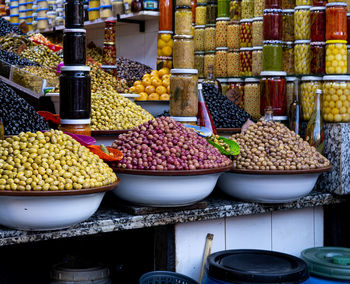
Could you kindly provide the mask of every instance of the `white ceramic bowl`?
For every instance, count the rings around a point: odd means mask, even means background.
[[[158,171],[115,169],[119,177],[123,180],[119,187],[112,191],[116,196],[131,203],[153,207],[176,207],[190,205],[195,203],[207,197],[213,190],[219,177],[223,172],[227,171],[231,168],[229,167],[215,169],[186,171]]]
[[[261,171],[235,170],[225,173],[219,178],[218,187],[224,192],[232,197],[248,201],[264,203],[281,203],[294,201],[310,193],[314,187],[320,174],[331,169],[331,167],[312,170],[280,171]]]
[[[135,98],[137,98],[141,95],[137,94],[121,94],[123,97],[127,98],[131,101],[134,102],[135,100]]]
[[[94,188],[83,190],[61,191],[34,192],[30,191],[26,192],[20,192],[0,191],[0,224],[4,226],[16,229],[30,231],[35,231],[54,230],[66,228],[83,221],[92,216],[98,208],[106,191],[111,190],[118,186],[120,180],[110,185],[98,188]]]

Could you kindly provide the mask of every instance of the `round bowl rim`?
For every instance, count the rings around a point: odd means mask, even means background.
[[[308,174],[312,174],[326,172],[331,170],[332,166],[330,164],[329,166],[320,168],[304,170],[252,170],[240,169],[232,168],[230,172],[231,173],[241,174],[254,175],[291,175]]]
[[[127,129],[123,130],[91,130],[91,136],[95,137],[97,136],[114,135],[118,135],[123,134],[128,132],[133,129]]]
[[[22,197],[29,196],[62,196],[83,195],[98,193],[101,193],[109,191],[115,188],[120,184],[121,180],[118,176],[117,181],[111,184],[100,187],[95,187],[86,189],[74,190],[68,190],[46,191],[18,191],[4,190],[0,190],[0,197],[3,196],[24,196]]]

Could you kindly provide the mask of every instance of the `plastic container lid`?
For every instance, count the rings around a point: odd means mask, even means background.
[[[228,83],[242,83],[245,81],[241,78],[228,78]]]
[[[190,122],[197,121],[197,117],[182,117],[170,116],[170,118],[176,121],[181,122]]]
[[[195,51],[194,54],[197,55],[203,55],[206,53],[203,51]]]
[[[253,78],[245,78],[244,82],[247,83],[260,82],[260,79],[259,78],[255,78],[251,77]]]
[[[325,42],[311,42],[310,45],[312,46],[316,46],[321,45],[323,46],[327,43]]]
[[[253,48],[253,52],[255,50],[261,50],[264,48],[261,46],[254,46]]]
[[[285,76],[287,75],[287,73],[283,71],[262,71],[260,74],[260,76]]]
[[[88,13],[90,11],[99,11],[99,10],[98,6],[97,8],[89,8],[87,9]]]
[[[322,81],[322,77],[316,76],[303,76],[301,79],[301,81]]]
[[[205,268],[208,275],[212,278],[217,279],[221,282],[238,283],[282,283],[286,284],[297,283],[301,283],[309,278],[306,262],[296,257],[284,253],[261,250],[228,250],[212,254],[208,257]]]
[[[86,72],[90,71],[90,67],[88,66],[62,66],[61,69],[61,71],[82,71]]]
[[[18,7],[19,6],[24,6],[28,4],[26,3],[19,3]]]
[[[46,21],[50,19],[46,17],[47,18],[38,18],[35,20],[40,21]]]
[[[173,39],[193,39],[193,36],[189,35],[175,35],[174,34]]]
[[[297,40],[293,43],[296,44],[310,44],[311,41],[309,40]]]
[[[296,10],[308,10],[313,6],[302,5],[304,6],[297,6],[293,9]]]
[[[216,51],[228,51],[228,47],[218,47],[217,46]]]
[[[72,32],[81,33],[86,33],[86,30],[84,29],[64,29],[63,32],[66,33],[74,33]]]
[[[112,5],[101,5],[100,8],[105,9],[112,9]]]
[[[254,23],[255,20],[256,21],[263,21],[263,17],[256,17],[252,19]]]
[[[350,81],[350,76],[348,75],[327,75],[323,77],[323,81]]]
[[[298,78],[297,77],[289,76],[287,77],[286,78],[287,83],[288,82],[292,82],[297,80]]]
[[[310,273],[313,275],[325,277],[331,279],[348,280],[345,282],[349,282],[350,278],[350,249],[341,247],[317,247],[308,249],[302,251],[301,256],[306,262],[308,266]]]
[[[27,12],[31,12],[35,10],[33,9],[29,9],[25,10]]]
[[[242,19],[241,18],[240,23],[251,22],[254,20],[252,19]]]
[[[342,6],[346,7],[347,5],[347,3],[341,2],[330,2],[332,3],[328,3],[327,2],[326,7],[338,6]]]
[[[311,6],[310,11],[317,11],[324,10],[327,8],[324,6],[318,6],[314,7],[312,7]]]
[[[19,14],[14,14],[16,15],[11,15],[8,17],[19,17]]]
[[[60,124],[77,125],[81,125],[90,124],[90,119],[62,119],[61,117],[60,122]],[[75,279],[72,280],[76,281],[76,277]],[[63,278],[59,279],[62,280],[62,279]]]
[[[294,9],[285,9],[281,11],[283,12],[281,13],[294,13]]]
[[[251,47],[244,47],[239,49],[241,51],[251,51],[254,49]]]
[[[294,42],[290,41],[286,41],[288,42],[282,42],[283,45],[294,45]]]
[[[196,69],[171,69],[170,72],[172,74],[198,74],[198,70]]]
[[[50,9],[46,8],[40,8],[36,10],[36,12],[43,11],[47,11]]]
[[[281,13],[282,11],[282,9],[265,9],[264,8],[263,13]]]
[[[10,10],[13,9],[18,9],[19,8],[18,4],[17,6],[10,6]]]
[[[205,28],[205,25],[197,25],[196,24],[195,29],[201,29]]]
[[[215,19],[217,20],[215,21],[228,21],[231,19],[228,17],[220,17]]]
[[[328,40],[327,42],[326,40],[326,44],[337,44],[338,43],[343,44],[347,44],[347,41],[345,40]]]
[[[26,16],[22,17],[19,17],[19,19],[26,19]]]
[[[163,31],[158,31],[158,34],[173,34],[173,31],[161,30]]]

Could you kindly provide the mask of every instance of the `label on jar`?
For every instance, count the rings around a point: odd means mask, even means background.
[[[144,9],[147,10],[157,10],[158,8],[158,1],[156,0],[146,0],[142,3],[144,4]]]

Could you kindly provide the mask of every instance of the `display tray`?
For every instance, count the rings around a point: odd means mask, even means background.
[[[145,170],[129,169],[119,168],[112,165],[111,168],[117,173],[126,174],[137,175],[158,176],[186,176],[199,175],[203,175],[219,173],[229,171],[232,169],[232,165],[224,167],[210,169],[192,170],[166,170],[168,171],[160,170]]]
[[[330,166],[315,169],[303,170],[255,170],[237,169],[233,168],[229,171],[232,173],[242,174],[255,175],[292,175],[307,174],[320,173],[330,171],[332,168],[331,164]]]
[[[113,189],[119,185],[121,181],[119,177],[118,180],[115,182],[111,184],[100,187],[96,187],[92,188],[76,190],[68,190],[46,191],[18,191],[0,190],[0,196],[60,196],[79,195],[83,195],[97,193],[105,192],[109,191]]]
[[[119,135],[125,133],[126,133],[131,130],[130,129],[128,130],[92,130],[91,132],[91,136],[106,136]]]

